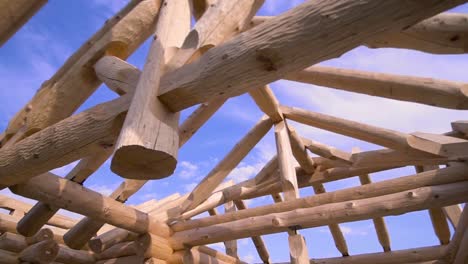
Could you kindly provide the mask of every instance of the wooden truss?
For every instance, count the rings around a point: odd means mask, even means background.
[[[460,54],[468,52],[468,15],[440,13],[468,1],[458,0],[310,0],[276,17],[254,17],[264,0],[130,0],[128,5],[112,18],[71,56],[50,80],[44,82],[31,101],[15,115],[0,138],[0,185],[19,195],[37,200],[34,206],[5,196],[0,196],[0,206],[11,214],[0,214],[0,263],[244,263],[238,258],[236,239],[251,238],[263,263],[272,263],[262,235],[287,231],[292,263],[458,263],[468,263],[468,209],[458,205],[468,201],[468,120],[452,122],[452,131],[442,134],[416,132],[409,134],[283,105],[276,98],[268,84],[281,78],[364,94],[452,109],[468,110],[468,83],[368,72],[311,65],[336,57],[360,45],[373,48],[388,47],[411,49],[437,54]],[[229,98],[248,92],[265,115],[206,176],[191,192],[185,195],[175,194],[158,201],[151,200],[134,207],[124,203],[148,181],[170,176],[176,168],[178,151]],[[384,217],[428,209],[440,246],[393,251]],[[277,153],[254,178],[237,184],[224,180],[272,127],[276,138]],[[351,256],[339,224],[372,218],[383,252]],[[303,137],[289,124],[290,120],[382,146],[379,150],[349,153]],[[44,4],[46,0],[0,1],[0,46]],[[308,254],[305,240],[299,229],[328,226],[342,258],[314,259]],[[110,196],[104,196],[81,185],[111,157],[111,170],[126,179]],[[117,99],[97,105],[78,114],[71,115],[103,83],[119,95]],[[125,61],[149,36],[153,39],[145,66],[141,71]],[[373,183],[368,174],[413,165],[416,174]],[[327,193],[323,183],[357,176],[363,185]],[[271,195],[274,204],[251,208],[242,200]],[[51,170],[79,160],[74,169],[63,178],[54,175]],[[84,215],[80,222],[56,213],[61,208]],[[183,122],[179,124],[179,111],[198,104],[198,108]],[[226,254],[213,250],[205,245],[224,241]],[[299,188],[313,187],[315,195],[300,197]],[[225,205],[225,214],[218,213],[216,207]],[[191,219],[207,211],[211,216]],[[192,15],[198,21],[190,28]],[[451,237],[449,223],[456,232]]]

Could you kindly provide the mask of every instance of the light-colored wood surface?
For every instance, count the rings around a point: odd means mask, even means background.
[[[292,158],[293,158],[287,127],[285,121],[280,122],[275,124],[275,133],[276,147],[277,151],[279,168],[283,194],[285,201],[290,201],[299,198],[299,193],[296,175],[296,171],[295,171]]]

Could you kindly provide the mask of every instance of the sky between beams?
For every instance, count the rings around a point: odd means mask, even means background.
[[[9,121],[17,111],[25,105],[44,81],[51,77],[69,56],[110,17],[126,4],[126,0],[80,0],[70,1],[51,0],[11,39],[0,50],[0,96],[2,100],[0,107],[0,130],[5,130]],[[320,112],[405,132],[422,131],[440,133],[450,130],[450,121],[468,118],[467,111],[456,111],[356,94],[320,87],[285,81],[279,81],[270,85],[282,104],[301,107]],[[184,193],[192,189],[257,121],[263,115],[246,94],[229,100],[222,108],[179,152],[179,164],[175,174],[167,179],[151,182],[129,200],[129,204],[137,204],[150,199],[159,199],[176,192]],[[435,55],[406,50],[390,49],[371,50],[360,46],[339,58],[322,63],[326,65],[380,72],[384,72],[468,82],[468,55]],[[394,250],[439,244],[433,232],[428,213],[424,211],[396,217],[386,217]],[[351,255],[381,251],[371,220],[341,224]],[[239,182],[254,176],[275,152],[274,138],[271,131],[228,178]],[[363,150],[376,149],[376,146],[317,129],[310,128],[293,123],[301,135],[349,151],[354,147],[359,147]],[[326,227],[300,231],[306,237],[310,256],[314,258],[340,256]],[[108,195],[123,179],[110,172],[108,162],[86,182],[85,186]],[[273,262],[290,260],[286,234],[264,236]],[[303,1],[267,0],[258,15],[278,15]],[[239,240],[239,253],[242,259],[248,262],[261,262],[250,239]],[[102,85],[78,111],[86,109],[98,103],[117,97]],[[372,175],[372,180],[377,181],[414,173],[412,167]],[[147,41],[128,61],[142,69],[149,46]],[[326,184],[327,191],[359,185],[357,178]],[[248,201],[250,207],[273,202],[268,196]],[[53,171],[62,176],[72,169],[72,164]],[[468,13],[468,5],[463,5],[449,12]],[[313,191],[309,188],[300,192],[302,196],[311,195]],[[182,119],[186,117],[194,108],[183,111]],[[221,242],[214,245],[217,250],[224,250]]]

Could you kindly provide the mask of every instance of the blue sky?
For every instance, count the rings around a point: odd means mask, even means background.
[[[26,104],[43,82],[52,76],[68,57],[102,25],[105,21],[126,4],[125,0],[51,0],[11,39],[0,50],[0,95],[2,99],[0,106],[0,130],[4,130],[12,116]],[[451,121],[467,119],[467,111],[456,111],[356,94],[320,87],[285,81],[279,81],[270,85],[282,104],[296,106],[320,112],[405,132],[423,131],[437,133],[449,131]],[[129,200],[129,204],[137,204],[149,199],[160,199],[175,192],[184,193],[192,189],[257,121],[263,115],[247,95],[231,98],[179,152],[179,165],[174,175],[166,179],[150,182],[137,194]],[[436,78],[457,81],[468,82],[468,55],[436,55],[407,50],[389,49],[372,50],[360,46],[338,58],[322,63],[331,66]],[[434,234],[427,211],[386,218],[392,242],[392,249],[403,249],[437,244],[438,240]],[[351,255],[381,251],[371,221],[341,224]],[[227,178],[239,182],[254,176],[275,152],[274,137],[271,131]],[[348,151],[357,146],[363,150],[376,149],[377,146],[325,131],[304,126],[291,122],[301,135]],[[340,256],[326,227],[299,231],[306,237],[310,256],[314,258]],[[122,179],[111,172],[108,162],[85,183],[86,187],[108,194],[119,185]],[[272,261],[289,261],[286,233],[264,236]],[[303,1],[267,0],[258,15],[277,15]],[[106,87],[101,86],[78,112],[117,96]],[[248,238],[239,241],[239,253],[242,259],[249,262],[259,262],[255,248]],[[415,170],[411,167],[371,175],[374,181],[412,174]],[[149,46],[147,41],[128,61],[142,69]],[[325,184],[328,191],[359,185],[358,178]],[[248,201],[248,205],[252,207],[273,202],[268,196]],[[73,166],[69,165],[53,171],[60,175],[66,174]],[[468,13],[468,4],[451,11]],[[313,191],[309,188],[301,191],[302,196],[311,195]],[[183,120],[194,108],[182,112]],[[222,243],[217,243],[214,247],[223,251]]]

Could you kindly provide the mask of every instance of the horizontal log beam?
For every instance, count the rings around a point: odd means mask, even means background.
[[[147,214],[118,202],[111,198],[102,195],[80,185],[54,175],[50,173],[46,173],[36,177],[23,184],[17,185],[10,188],[15,194],[42,201],[46,203],[78,213],[134,232],[141,233],[154,232],[163,236],[169,236],[170,230],[163,224],[155,221]]]
[[[468,109],[468,83],[455,82],[436,79],[380,73],[320,66],[313,66],[301,71],[287,75],[285,79],[353,92],[393,99],[412,102],[452,109]]]
[[[203,245],[228,240],[287,231],[290,227],[301,228],[310,228],[336,223],[350,222],[391,215],[398,215],[414,211],[423,210],[432,207],[440,207],[468,201],[468,194],[466,190],[468,186],[468,181],[450,184],[426,187],[375,197],[323,205],[311,208],[303,208],[281,213],[273,213],[257,217],[253,217],[226,223],[174,233],[170,239],[173,248],[177,250],[187,246]]]
[[[348,0],[338,0],[331,3],[327,1],[308,1],[266,22],[235,37],[226,43],[211,49],[197,61],[166,74],[161,80],[161,92],[159,97],[171,110],[175,112],[206,101],[215,96],[223,95],[230,97],[239,95],[253,88],[262,86],[282,78],[288,73],[295,72],[322,61],[339,56],[345,52],[354,48],[375,35],[390,31],[397,31],[465,2],[461,0],[451,1],[411,2],[396,0],[376,3],[372,2],[359,2]],[[334,10],[330,5],[338,5],[341,7]]]
[[[440,259],[446,256],[447,250],[447,246],[433,246],[431,247],[417,248],[405,250],[401,250],[393,251],[382,253],[376,253],[356,255],[343,258],[343,257],[336,258],[318,259],[311,259],[311,263],[320,264],[388,264],[411,263],[416,263]]]

